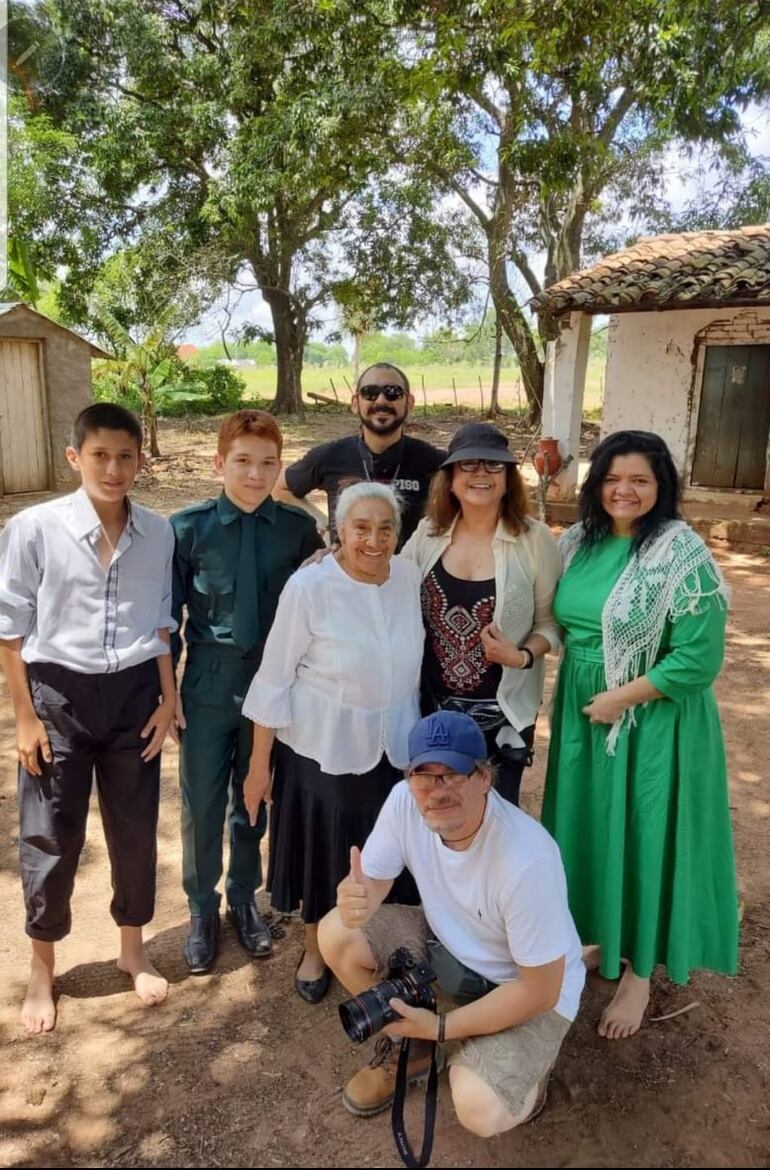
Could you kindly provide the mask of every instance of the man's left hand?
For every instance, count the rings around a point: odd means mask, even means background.
[[[384,1033],[392,1038],[410,1038],[436,1041],[438,1032],[438,1015],[424,1008],[415,1008],[407,1005],[400,1000],[394,998],[389,1001],[390,1006],[403,1018],[389,1025],[383,1029]]]

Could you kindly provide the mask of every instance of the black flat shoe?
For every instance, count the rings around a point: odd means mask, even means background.
[[[183,949],[184,958],[191,974],[202,974],[207,972],[211,967],[216,959],[220,926],[220,915],[217,913],[191,916],[191,923],[190,930]]]
[[[228,905],[227,917],[235,926],[241,946],[251,955],[255,957],[265,957],[271,954],[273,945],[270,930],[259,913],[254,902],[238,906]]]
[[[299,996],[306,1002],[314,1005],[320,1002],[328,992],[331,982],[331,970],[326,966],[322,975],[314,980],[302,980],[295,974],[294,986]],[[301,964],[304,957],[304,951],[297,969]]]

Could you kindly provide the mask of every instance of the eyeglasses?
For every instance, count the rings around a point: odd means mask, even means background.
[[[490,474],[494,474],[502,472],[506,468],[506,463],[502,461],[482,460],[465,460],[458,461],[456,465],[465,473],[473,473],[477,472],[481,469]]]
[[[473,773],[467,774],[451,771],[443,773],[414,772],[408,775],[408,781],[416,793],[427,793],[432,791],[436,784],[441,784],[447,787],[456,788],[468,780]]]
[[[394,402],[404,398],[407,392],[404,387],[393,384],[388,385],[366,385],[359,387],[356,393],[365,400],[369,402],[374,402],[381,394],[389,402]]]

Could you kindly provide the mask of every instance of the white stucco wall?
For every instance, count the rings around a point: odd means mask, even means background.
[[[704,344],[770,344],[770,307],[754,309],[678,310],[658,312],[626,312],[610,319],[602,430],[602,436],[619,429],[640,429],[654,431],[664,437],[680,470],[688,476],[695,433],[702,376]]]

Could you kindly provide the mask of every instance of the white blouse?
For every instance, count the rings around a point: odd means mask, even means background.
[[[277,729],[275,736],[301,756],[315,760],[326,774],[364,773],[376,766],[384,752],[394,767],[404,767],[408,760],[407,735],[419,718],[418,691],[424,636],[420,604],[420,574],[415,564],[396,555],[391,559],[389,579],[379,587],[352,580],[331,555],[296,572],[284,587],[259,669],[250,686],[243,705],[243,714],[258,725]]]

